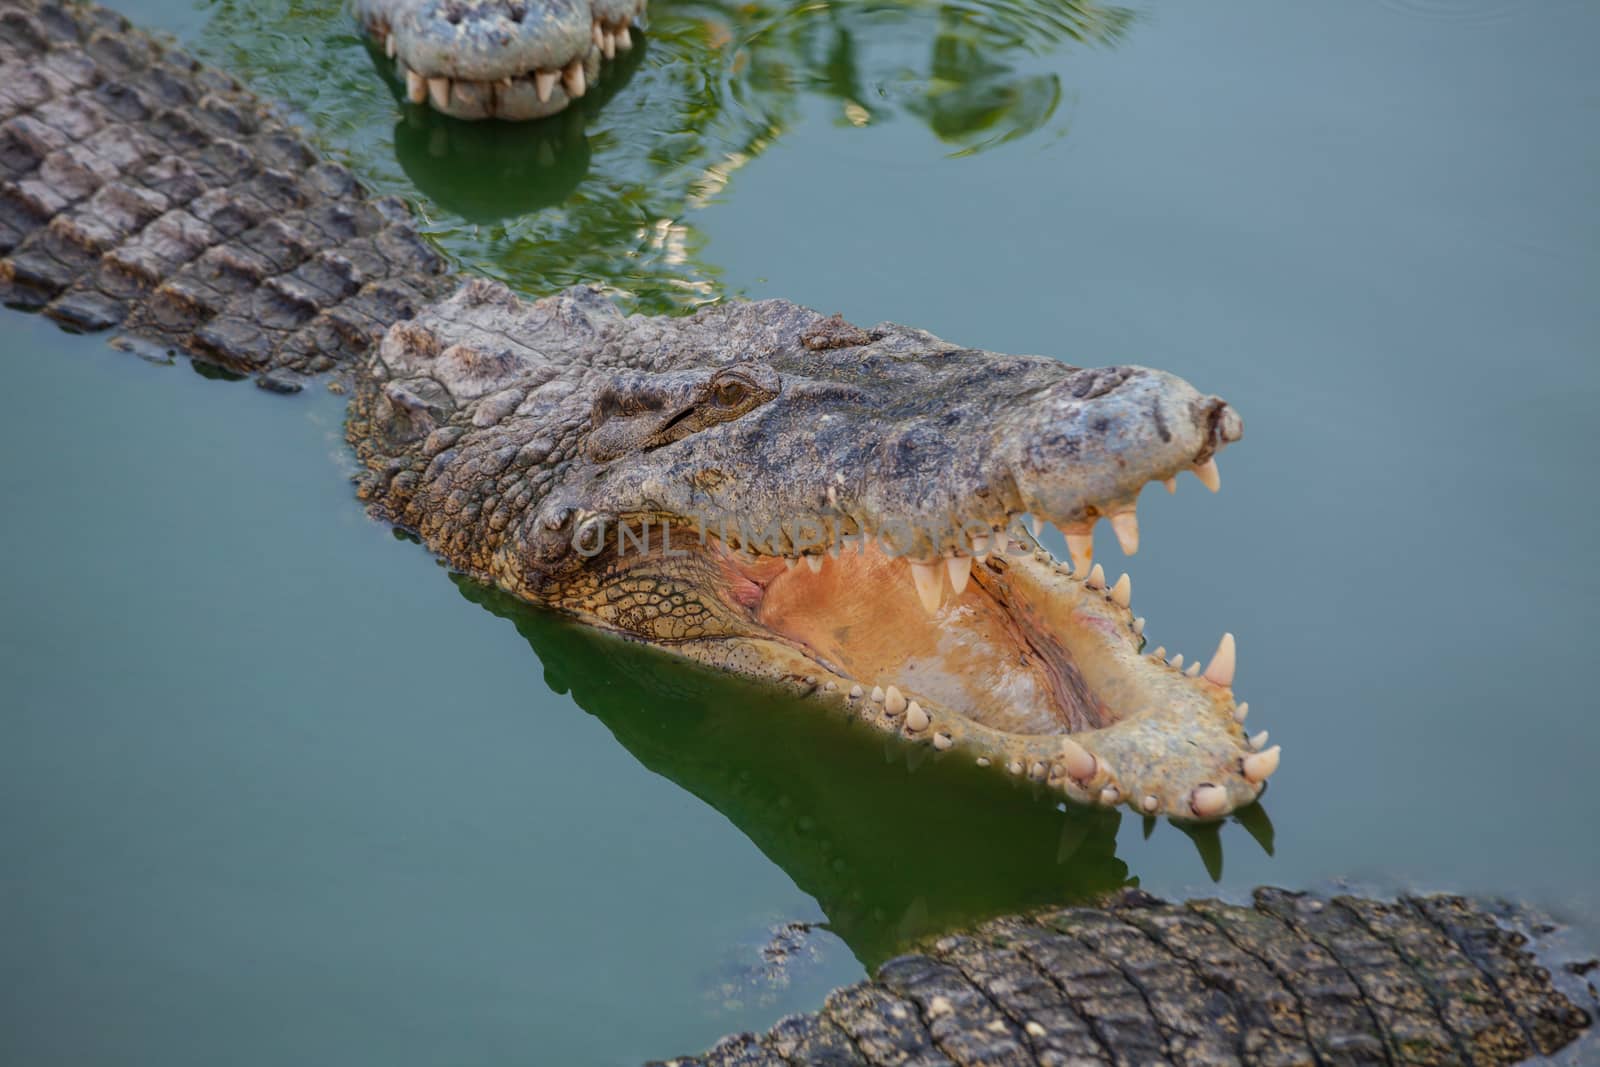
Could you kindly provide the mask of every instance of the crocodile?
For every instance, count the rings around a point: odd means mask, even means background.
[[[516,121],[553,116],[584,96],[601,74],[602,66],[633,48],[632,27],[646,13],[646,0],[351,0],[354,15],[394,67],[409,100],[461,120],[500,119]]]
[[[1127,552],[1138,547],[1137,498],[1143,486],[1188,472],[1217,489],[1217,453],[1243,433],[1236,411],[1171,374],[1130,365],[1086,370],[1043,356],[1000,356],[887,322],[867,329],[779,300],[722,303],[683,317],[626,315],[594,289],[578,288],[529,302],[485,278],[455,279],[396,197],[371,197],[344,166],[320,158],[293,129],[236,82],[131,29],[104,9],[10,3],[5,7],[0,282],[8,301],[34,307],[75,330],[117,329],[118,345],[184,352],[283,390],[319,374],[352,391],[347,434],[364,469],[357,491],[375,516],[415,533],[454,569],[597,627],[716,667],[798,689],[887,731],[1016,777],[1038,780],[1076,801],[1186,818],[1216,818],[1256,801],[1281,754],[1243,729],[1249,706],[1234,699],[1235,642],[1225,634],[1207,665],[1148,651],[1127,575],[1112,582],[1092,559],[1094,526],[1104,516]],[[1033,538],[1044,520],[1062,528],[1073,559],[1057,563]]]
[[[1127,554],[1138,548],[1137,495],[1188,471],[1217,491],[1217,454],[1243,434],[1236,411],[1173,375],[1132,365],[1094,369],[961,347],[906,325],[860,326],[779,300],[721,303],[682,317],[627,315],[598,291],[579,287],[529,302],[488,279],[455,277],[397,197],[371,196],[346,167],[321,157],[279,112],[231,78],[96,5],[0,0],[0,299],[80,332],[111,331],[113,345],[160,360],[178,354],[285,394],[316,380],[351,396],[346,434],[360,462],[357,492],[374,516],[412,534],[458,573],[616,637],[786,690],[809,707],[841,714],[923,752],[1088,806],[1209,821],[1257,803],[1280,753],[1243,729],[1249,706],[1234,699],[1235,641],[1225,634],[1205,666],[1147,650],[1128,575],[1111,582],[1093,558],[1094,529],[1103,517]],[[1317,981],[1331,968],[1301,951],[1266,963]],[[1036,540],[1044,521],[1063,530],[1070,558],[1057,562]],[[878,1025],[893,1026],[903,1011],[884,1002]]]

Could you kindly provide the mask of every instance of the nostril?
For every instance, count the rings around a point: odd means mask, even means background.
[[[1237,442],[1242,436],[1242,419],[1237,412],[1223,401],[1217,400],[1210,413],[1211,436],[1213,444]]]
[[[508,14],[511,21],[519,24],[523,22],[527,13],[527,8],[521,4],[512,4],[509,9]]]

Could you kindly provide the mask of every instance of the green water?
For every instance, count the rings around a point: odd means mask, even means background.
[[[862,321],[906,320],[970,345],[1171,368],[1238,405],[1249,432],[1223,459],[1224,492],[1147,496],[1134,596],[1154,643],[1203,656],[1224,628],[1240,636],[1240,691],[1286,753],[1263,810],[1204,834],[1076,809],[725,681],[573,631],[460,581],[362,514],[350,491],[338,398],[311,392],[287,399],[139,360],[14,313],[0,321],[9,410],[0,427],[0,605],[0,1062],[23,1064],[621,1064],[693,1048],[807,1007],[921,933],[1137,881],[1161,894],[1239,893],[1256,883],[1505,892],[1552,907],[1600,946],[1595,770],[1600,744],[1588,643],[1600,625],[1592,467],[1600,440],[1600,78],[1589,54],[1600,10],[1578,3],[1153,4],[1125,11],[1020,3],[766,6],[657,1],[645,46],[584,111],[535,127],[465,127],[402,108],[334,3],[171,5],[123,5],[279,100],[376,187],[417,200],[427,228],[460,263],[534,293],[585,280],[645,309],[689,306],[727,294],[784,295]],[[761,964],[772,926],[823,922],[784,969]]]

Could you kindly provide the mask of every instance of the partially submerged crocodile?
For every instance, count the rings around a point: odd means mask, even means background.
[[[576,289],[529,304],[494,282],[452,279],[396,198],[370,198],[345,167],[323,160],[249,91],[97,7],[0,0],[0,296],[81,331],[116,329],[118,345],[184,352],[286,392],[319,374],[354,392],[347,433],[364,465],[359,492],[375,514],[411,531],[459,571],[598,628],[735,673],[774,681],[913,743],[1038,783],[1076,801],[1189,819],[1215,818],[1254,802],[1278,764],[1278,750],[1244,734],[1245,705],[1233,699],[1234,641],[1226,635],[1205,668],[1144,651],[1144,621],[1131,613],[1129,578],[1110,582],[1091,558],[1094,523],[1106,517],[1128,553],[1138,546],[1135,500],[1143,487],[1191,471],[1216,490],[1216,453],[1242,433],[1233,409],[1169,374],[1131,366],[1086,371],[1051,360],[967,350],[903,325],[860,328],[781,301],[723,304],[684,318],[625,316],[594,290]],[[1017,522],[1025,515],[1063,528],[1073,561],[1057,564]]]
[[[1144,485],[1190,471],[1216,489],[1216,453],[1242,433],[1233,409],[1167,373],[1130,366],[1085,371],[1045,357],[1010,357],[960,347],[891,323],[865,330],[782,301],[723,304],[684,318],[625,315],[594,290],[578,289],[529,303],[488,280],[453,281],[396,198],[370,199],[344,167],[324,161],[232,80],[158,47],[98,8],[16,7],[5,9],[0,247],[5,295],[79,330],[118,328],[122,345],[155,344],[254,375],[277,389],[325,372],[355,389],[348,434],[366,468],[359,491],[375,513],[413,532],[457,569],[596,626],[720,668],[800,688],[885,730],[1014,775],[1040,780],[1076,800],[1186,818],[1218,817],[1256,799],[1280,754],[1242,729],[1247,707],[1233,699],[1234,642],[1225,635],[1206,669],[1147,652],[1126,576],[1112,583],[1090,560],[1094,523],[1106,516],[1128,552],[1137,546],[1136,498]],[[1076,567],[1055,563],[1016,522],[1025,514],[1063,527]]]
[[[891,960],[869,981],[834,991],[819,1013],[784,1018],[765,1035],[731,1035],[702,1056],[662,1061],[672,1067],[878,1067],[882,1065],[1159,1065],[1506,1064],[1562,1050],[1589,1024],[1588,1016],[1550,986],[1550,977],[1523,947],[1528,941],[1469,900],[1448,896],[1408,897],[1394,903],[1261,889],[1250,907],[1208,899],[1173,905],[1132,889],[1100,907],[1064,909],[997,920],[936,941],[924,952]]]
[[[393,63],[409,100],[457,118],[522,120],[554,115],[585,94],[601,73],[602,64],[632,48],[632,23],[644,14],[648,0],[352,0],[353,13]]]

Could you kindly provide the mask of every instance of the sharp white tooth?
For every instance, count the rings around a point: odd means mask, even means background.
[[[1222,813],[1227,809],[1228,799],[1226,790],[1219,786],[1211,784],[1206,784],[1198,787],[1191,793],[1190,806],[1195,815],[1202,817],[1212,817]]]
[[[986,558],[990,551],[991,537],[987,534],[977,534],[970,537],[972,557],[981,562]]]
[[[1141,802],[1141,806],[1145,812],[1152,814],[1156,812],[1160,806],[1160,801],[1155,795],[1146,795]]]
[[[1103,569],[1099,564],[1095,564],[1090,572],[1085,582],[1088,587],[1098,589],[1105,589],[1105,577]]]
[[[1195,467],[1193,472],[1206,488],[1213,492],[1220,491],[1220,472],[1214,457]]]
[[[1200,661],[1195,661],[1189,666],[1185,672],[1186,676],[1192,678],[1199,676],[1201,669]]]
[[[1269,731],[1263,730],[1249,738],[1250,747],[1258,752],[1265,748],[1269,737]]]
[[[1033,536],[1036,540],[1039,539],[1043,531],[1044,525],[1044,520],[1036,515],[1030,516],[1030,529]]]
[[[1075,573],[1081,576],[1087,573],[1093,558],[1093,527],[1091,524],[1087,529],[1079,531],[1063,531]]]
[[[876,703],[884,703],[886,696],[884,689],[880,686],[874,686],[870,694],[870,699]]]
[[[1041,761],[1035,761],[1029,769],[1029,777],[1036,779],[1042,779],[1046,776],[1047,770],[1046,765]]]
[[[809,554],[803,557],[807,566],[813,574],[820,573],[823,567],[823,557],[815,554]]]
[[[1120,800],[1120,791],[1114,786],[1108,785],[1101,790],[1099,796],[1101,803],[1107,806],[1115,806]]]
[[[1235,721],[1241,724],[1246,721],[1249,711],[1249,707],[1248,702],[1239,702],[1232,713]]]
[[[627,24],[624,24],[618,31],[616,35],[616,46],[619,50],[626,51],[631,50],[632,42],[630,30]]]
[[[1062,738],[1062,754],[1068,774],[1077,781],[1087,781],[1093,778],[1097,769],[1097,762],[1094,756],[1080,745],[1068,738]]]
[[[851,699],[858,699],[862,697],[864,692],[863,688],[860,684],[855,684],[850,688],[848,695]]]
[[[1131,578],[1127,573],[1123,573],[1113,587],[1111,593],[1111,597],[1114,602],[1124,608],[1128,608],[1131,603]]]
[[[604,32],[602,35],[601,50],[606,59],[610,60],[614,58],[616,49],[616,42],[615,35],[609,32]]]
[[[908,731],[914,733],[922,731],[928,727],[930,720],[927,714],[917,701],[911,699],[906,706],[905,724]]]
[[[1136,617],[1133,623],[1133,630],[1137,636],[1143,636],[1146,625],[1146,619],[1143,617]]]
[[[434,108],[442,111],[448,108],[450,95],[450,79],[443,77],[429,77],[427,83],[428,97]]]
[[[792,571],[797,564],[797,560],[791,557],[783,557],[786,569]]]
[[[1242,763],[1244,778],[1253,783],[1262,782],[1275,772],[1279,764],[1282,746],[1274,746],[1271,748],[1245,757]]]
[[[597,20],[592,23],[591,30],[591,34],[592,42],[596,48],[603,48],[603,43],[604,31],[599,21]]]
[[[1177,490],[1177,482],[1176,477],[1169,477],[1163,480],[1164,485],[1169,494],[1175,494]]]
[[[1006,768],[1008,772],[1014,775],[1018,775],[1022,773],[1023,768],[1020,761],[1014,759],[1009,761]]]
[[[1232,633],[1224,633],[1210,662],[1205,668],[1204,675],[1207,680],[1226,688],[1232,686],[1235,674],[1236,660],[1236,643]]]
[[[416,71],[407,68],[405,73],[408,101],[412,103],[422,103],[427,97],[427,81]]]
[[[987,757],[978,757],[976,760],[976,765],[980,767],[989,767],[991,764],[991,760]]]
[[[1177,653],[1169,662],[1169,665],[1177,669],[1181,669],[1184,661],[1184,657],[1181,653]]]
[[[892,685],[886,689],[884,700],[885,710],[888,714],[898,716],[907,709],[908,701],[896,686]]]
[[[585,73],[582,58],[574,58],[564,69],[562,73],[562,81],[568,96],[574,99],[583,96],[586,90]]]
[[[1111,515],[1110,522],[1123,553],[1130,556],[1137,553],[1139,545],[1139,529],[1136,511],[1131,510]]]
[[[386,35],[385,44],[385,51],[388,58],[393,59],[397,56],[397,42],[394,35],[391,33]]]
[[[973,561],[971,556],[952,556],[945,561],[951,587],[955,596],[960,596],[966,587],[970,576]]]
[[[555,86],[561,77],[561,73],[557,71],[550,71],[540,70],[535,72],[534,78],[537,98],[541,103],[548,102]]]
[[[1166,653],[1164,646],[1159,646],[1150,654],[1152,658],[1159,660],[1164,660]]]
[[[953,738],[949,735],[941,732],[936,734],[933,739],[933,744],[936,749],[941,750],[946,750],[953,746]]]
[[[930,614],[937,612],[940,606],[942,594],[941,568],[936,564],[923,563],[913,561],[911,565],[912,576],[918,596],[925,610]]]

